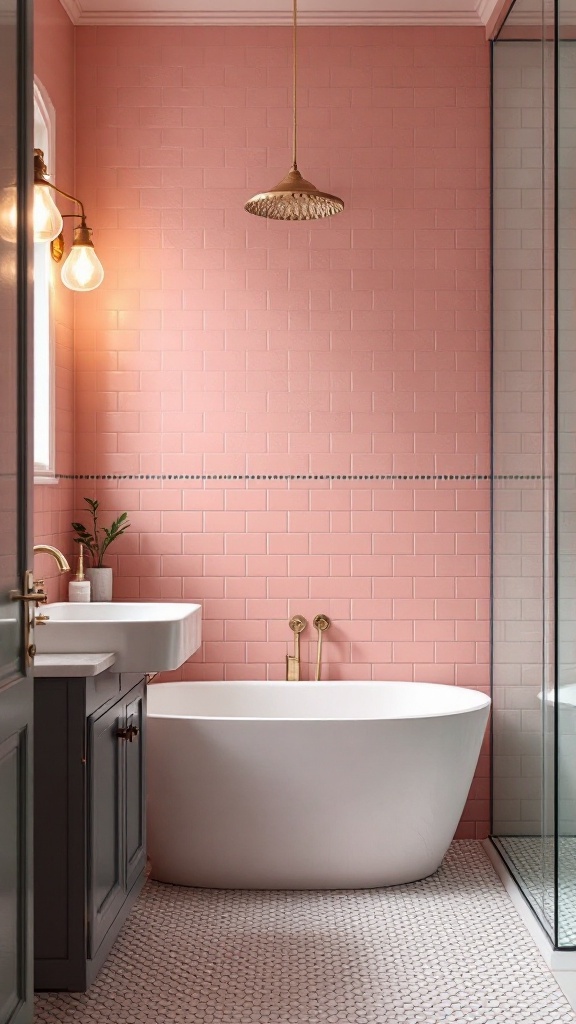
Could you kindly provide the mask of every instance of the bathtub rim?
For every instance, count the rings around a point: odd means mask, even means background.
[[[492,698],[481,690],[456,685],[421,681],[383,680],[340,680],[287,682],[282,680],[242,680],[177,680],[170,682],[153,684],[154,688],[166,686],[178,687],[182,686],[231,687],[245,685],[265,689],[291,689],[308,686],[320,689],[335,686],[369,685],[371,689],[386,685],[423,686],[439,689],[453,689],[473,695],[477,700],[469,706],[435,711],[395,714],[377,717],[359,714],[354,716],[330,715],[317,716],[261,715],[242,715],[162,713],[148,709],[146,718],[157,720],[219,722],[277,722],[320,723],[349,722],[353,723],[414,721],[449,717],[487,710],[490,714]]]

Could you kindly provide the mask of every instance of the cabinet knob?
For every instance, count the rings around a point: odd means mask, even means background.
[[[117,731],[117,738],[128,740],[130,743],[139,733],[139,728],[131,724],[125,728],[119,728]]]

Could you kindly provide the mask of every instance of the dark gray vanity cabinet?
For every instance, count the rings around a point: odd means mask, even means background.
[[[144,882],[146,865],[144,775],[145,705],[145,679],[106,672],[93,678],[36,678],[35,683],[35,988],[86,991],[103,963]]]

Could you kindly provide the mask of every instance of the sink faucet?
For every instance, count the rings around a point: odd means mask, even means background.
[[[51,545],[45,544],[39,544],[34,546],[33,551],[34,554],[41,553],[45,553],[51,555],[57,563],[60,573],[62,573],[70,571],[70,566],[67,560],[60,550]]]
[[[10,599],[14,601],[22,601],[27,609],[24,616],[24,639],[25,661],[28,667],[32,665],[36,650],[36,646],[33,641],[33,626],[44,624],[50,619],[47,615],[35,615],[34,609],[47,602],[47,595],[44,589],[44,581],[34,579],[32,570],[27,569],[24,574],[22,594],[16,588],[9,592]],[[33,546],[33,554],[44,553],[51,555],[57,563],[60,574],[69,571],[70,567],[66,558],[58,549],[51,545],[43,544]]]
[[[43,553],[51,555],[57,563],[60,574],[70,571],[70,566],[66,558],[61,551],[52,545],[44,544],[38,544],[33,547],[33,554],[37,554]],[[43,604],[47,601],[46,593],[44,589],[44,580],[33,580],[34,589]],[[36,625],[42,625],[49,621],[49,615],[37,614],[34,621]]]

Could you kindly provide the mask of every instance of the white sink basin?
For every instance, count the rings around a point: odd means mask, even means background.
[[[199,648],[201,640],[201,606],[191,603],[139,602],[75,603],[58,602],[41,607],[41,612],[49,615],[49,621],[35,628],[37,654],[101,652],[115,652],[114,672],[151,672],[177,669]]]

